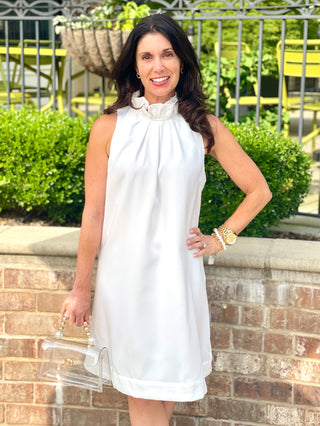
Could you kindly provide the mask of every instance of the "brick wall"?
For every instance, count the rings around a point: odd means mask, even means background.
[[[320,242],[240,238],[239,244],[215,259],[215,265],[206,267],[208,295],[211,312],[214,370],[207,380],[208,394],[203,400],[191,403],[177,403],[172,426],[245,426],[272,425],[315,426],[320,424],[320,333]],[[55,386],[38,379],[40,362],[39,351],[43,338],[53,333],[59,321],[58,311],[73,282],[78,231],[7,229],[3,233],[0,229],[0,424],[15,425],[96,425],[129,426],[126,397],[107,386],[102,394],[70,387],[64,388],[63,395],[56,393]],[[79,331],[67,326],[66,335],[81,335]]]

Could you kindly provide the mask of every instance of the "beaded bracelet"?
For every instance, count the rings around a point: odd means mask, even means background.
[[[226,250],[226,245],[223,239],[219,233],[216,227],[215,229],[214,227],[213,232],[214,230],[214,234],[211,235],[216,236],[221,243],[223,248],[222,250]]]
[[[216,238],[221,243],[222,247],[218,252],[213,255],[209,255],[208,260],[208,265],[213,265],[214,263],[214,257],[216,256],[222,251],[226,250],[226,245],[223,239],[219,233],[219,232],[216,227],[212,230],[215,232],[211,234],[214,238]]]

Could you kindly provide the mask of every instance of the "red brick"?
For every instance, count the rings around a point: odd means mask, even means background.
[[[268,305],[279,306],[294,306],[295,302],[295,294],[294,287],[291,285],[283,282],[276,286],[274,281],[271,285],[265,286],[265,292],[264,303]]]
[[[292,395],[292,385],[287,383],[265,381],[258,379],[240,378],[236,378],[234,384],[234,390],[235,396],[242,398],[263,400],[279,402],[290,403]]]
[[[306,410],[305,413],[305,420],[304,426],[315,426],[320,424],[320,412],[318,411]]]
[[[211,395],[218,397],[231,397],[232,385],[231,377],[223,375],[219,375],[212,373],[207,377],[206,381],[208,390],[208,394]]]
[[[3,363],[0,359],[0,378],[2,381],[3,377]]]
[[[230,346],[230,330],[226,328],[217,327],[212,325],[211,330],[211,344],[213,348],[218,349],[228,349]]]
[[[307,361],[294,359],[278,358],[275,357],[270,359],[270,377],[283,379],[288,380],[293,380],[305,382],[310,383],[318,383],[319,378],[320,374],[320,364],[315,361]]]
[[[287,320],[288,311],[287,309],[279,308],[273,308],[271,309],[270,310],[270,327],[274,329],[278,329],[282,330],[283,329],[287,329],[288,319]]]
[[[303,385],[299,384],[295,384],[294,387],[294,403],[297,405],[308,405],[316,407],[320,407],[320,387],[314,386]]]
[[[46,312],[59,313],[63,302],[67,296],[68,293],[60,293],[52,292],[50,293],[46,292],[42,292],[38,294],[37,303],[37,308],[38,312]]]
[[[0,402],[13,403],[29,403],[33,401],[33,384],[21,383],[0,383]]]
[[[103,408],[111,408],[115,409],[128,410],[127,396],[121,393],[115,389],[109,386],[105,386],[102,393],[94,392],[92,399],[92,403],[94,407]]]
[[[0,423],[4,423],[4,406],[2,405],[0,405]]]
[[[265,307],[255,306],[243,306],[239,307],[240,312],[239,313],[239,325],[251,327],[266,327],[265,320],[266,322],[266,309]]]
[[[257,352],[262,352],[263,333],[261,331],[242,329],[233,329],[233,344],[235,349],[239,350],[243,350]]]
[[[36,295],[28,292],[2,291],[0,293],[0,311],[35,311],[35,303]]]
[[[306,311],[296,310],[292,310],[273,308],[270,312],[270,327],[274,329],[292,330],[300,332],[318,334],[320,326],[320,313],[314,313]]]
[[[28,361],[4,361],[4,374],[5,380],[20,381],[24,381],[31,382],[39,380],[40,362],[35,362],[30,360]]]
[[[7,313],[6,316],[5,330],[7,334],[14,335],[24,335],[27,333],[31,335],[42,336],[47,336],[54,335],[57,327],[57,316],[49,315],[38,314],[24,313]]]
[[[267,423],[266,418],[265,405],[247,401],[244,400],[238,401],[230,399],[220,399],[213,397],[208,396],[208,417],[212,417],[214,418],[224,420],[222,419],[228,420],[257,423]]]
[[[240,280],[236,288],[236,299],[238,302],[245,303],[261,304],[264,302],[264,298],[265,286],[261,283],[251,279],[252,280]]]
[[[129,413],[125,412],[119,412],[119,426],[131,426],[131,424],[130,420]]]
[[[208,298],[209,300],[213,300],[217,302],[222,302],[227,300],[234,299],[233,295],[235,290],[235,283],[230,281],[231,280],[222,281],[218,281],[218,282],[214,279],[207,279],[207,290]]]
[[[217,372],[230,373],[234,373],[248,375],[261,375],[265,376],[267,372],[267,358],[263,355],[243,353],[227,352],[214,352],[214,371]]]
[[[185,402],[181,403],[181,402],[176,403],[174,411],[175,414],[178,414],[190,416],[205,416],[206,414],[206,400],[204,397],[203,399],[192,402]]]
[[[57,277],[60,291],[61,290],[65,290],[70,291],[72,288],[74,283],[75,277],[75,271],[73,270],[71,271],[58,271],[57,273]]]
[[[36,354],[36,344],[34,339],[12,338],[0,338],[0,357],[4,358],[9,357],[19,357],[34,358]]]
[[[293,353],[293,336],[276,333],[266,333],[264,339],[264,352],[269,353],[288,355],[294,354]]]
[[[320,310],[320,289],[308,287],[296,287],[295,290],[296,295],[295,306],[310,309],[316,310]]]
[[[54,420],[53,414],[54,408],[43,406],[29,405],[13,404],[15,405],[8,404],[6,408],[6,420],[7,424],[36,425],[49,425],[54,424],[53,418]]]
[[[71,386],[63,386],[63,401],[64,405],[79,405],[83,407],[90,405],[90,391],[83,389]],[[57,403],[56,387],[55,383],[51,384],[43,383],[35,383],[35,402],[38,404],[53,404]]]
[[[4,287],[7,288],[34,289],[50,289],[54,290],[58,288],[58,280],[57,273],[53,271],[46,270],[24,269],[7,268],[4,272]]]
[[[199,425],[202,426],[233,426],[233,423],[226,422],[217,420],[205,419],[200,419],[200,421]]]
[[[290,406],[274,405],[269,404],[267,407],[267,418],[266,423],[273,425],[287,425],[302,426],[306,426],[305,419],[305,410],[295,407],[291,405]]]
[[[65,426],[74,426],[78,425],[95,426],[117,426],[117,412],[110,410],[87,409],[75,408],[63,408],[63,420],[62,424]]]
[[[297,356],[315,359],[320,359],[320,339],[300,336],[296,336],[295,347],[295,355]]]
[[[198,422],[196,418],[192,417],[179,416],[175,416],[175,425],[178,426],[197,426],[198,424]]]
[[[5,315],[4,314],[0,314],[0,335],[3,334],[4,334],[5,319]]]
[[[237,324],[238,322],[238,307],[233,305],[212,304],[210,309],[211,313],[211,322],[221,323],[232,324]]]

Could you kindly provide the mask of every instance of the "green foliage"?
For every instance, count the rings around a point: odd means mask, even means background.
[[[127,31],[131,31],[136,23],[137,23],[143,18],[149,15],[150,9],[148,5],[144,4],[139,6],[133,1],[128,1],[124,7],[122,12],[118,15],[118,21],[114,29],[118,29],[120,28]]]
[[[263,236],[267,234],[269,227],[278,223],[280,219],[287,218],[295,213],[303,199],[307,194],[311,179],[310,168],[310,161],[307,154],[303,152],[300,145],[291,139],[281,136],[262,127],[258,128],[251,124],[225,123],[245,151],[256,163],[266,178],[273,196],[270,202],[248,226],[241,235],[254,236]],[[207,182],[203,192],[200,225],[203,233],[211,233],[213,227],[223,223],[235,210],[244,197],[243,193],[232,181],[214,158],[206,155],[206,166]]]
[[[75,118],[71,118],[66,114],[60,114],[54,111],[44,113],[25,107],[20,110],[8,110],[1,107],[0,112],[0,210],[16,212],[20,214],[30,214],[36,217],[48,218],[57,223],[80,220],[84,201],[84,185],[83,178],[86,149],[90,126]]]
[[[134,25],[139,22],[142,18],[149,15],[150,9],[148,5],[144,4],[138,5],[133,1],[128,2],[121,0],[105,0],[102,4],[97,6],[91,10],[89,15],[81,14],[76,20],[59,15],[53,19],[53,23],[56,33],[60,34],[62,28],[83,29],[89,29],[93,28],[99,30],[107,28],[116,30],[121,29],[129,31],[133,29]]]
[[[278,107],[273,107],[268,109],[264,109],[260,111],[259,120],[259,125],[261,125],[267,130],[274,132],[277,130],[278,116]],[[256,113],[255,109],[250,111],[244,116],[240,116],[239,121],[241,123],[245,123],[255,125],[256,123]],[[289,124],[290,120],[290,114],[283,110],[281,116],[282,122],[282,126],[284,123]],[[285,133],[284,128],[283,127],[280,133]]]
[[[266,70],[266,74],[272,76],[278,76],[278,71],[276,53],[276,47],[277,43],[281,38],[281,31],[282,19],[264,19],[263,36],[263,53],[272,56],[273,60],[269,62]],[[218,40],[218,19],[207,20],[202,23],[201,36],[201,54],[214,56],[214,45]],[[258,50],[259,34],[259,20],[244,19],[242,22],[242,41],[248,44],[252,52]],[[222,21],[222,42],[237,42],[239,39],[238,35],[239,23],[239,19],[227,19]],[[303,39],[304,23],[304,19],[286,19],[286,39]],[[202,2],[197,5],[198,9],[203,9],[207,8],[207,12],[212,11],[215,13],[219,10],[224,10],[223,17],[232,16],[236,15],[234,11],[224,9],[226,5],[221,1],[211,2]],[[258,6],[269,7],[272,14],[276,9],[280,15],[282,10],[287,10],[288,2],[279,0],[260,1]],[[310,19],[308,22],[308,39],[318,39],[317,30],[318,24],[317,19]],[[253,9],[246,14],[248,15],[255,16],[263,15],[261,11]],[[290,12],[286,13],[288,15],[300,14],[293,7]],[[197,25],[193,23],[195,30],[195,46],[197,42]],[[183,25],[185,29],[193,21],[185,21]],[[197,16],[196,12],[193,16]]]
[[[220,75],[220,112],[221,114],[225,113],[230,121],[233,117],[231,111],[226,109],[227,99],[226,94],[224,89],[228,89],[233,97],[235,93],[237,72],[237,62],[236,58],[232,58],[228,59],[223,57],[221,58]],[[254,91],[253,88],[256,80],[258,65],[258,56],[256,52],[244,53],[241,54],[240,71],[240,95],[254,95]],[[203,90],[209,96],[208,103],[212,113],[215,109],[215,105],[217,96],[217,60],[215,56],[208,56],[201,58],[201,70],[203,82]],[[262,76],[267,75],[268,64],[272,58],[270,55],[262,55]]]
[[[228,100],[226,93],[226,88],[234,98],[235,94],[237,71],[237,64],[235,58],[226,59],[221,57],[220,76],[220,108],[219,115],[225,117],[230,121],[234,121],[234,115],[231,109],[226,108]],[[216,57],[207,57],[201,58],[202,87],[208,98],[207,102],[211,113],[215,113],[215,108],[217,96],[217,61]],[[254,85],[256,82],[258,63],[258,57],[255,52],[247,53],[243,52],[241,56],[240,71],[240,95],[255,95],[254,90]],[[259,123],[272,130],[277,130],[278,111],[278,107],[264,107],[260,112],[260,118]],[[262,84],[261,88],[263,93],[264,87],[264,82],[263,78],[268,78],[267,87],[270,92],[270,77],[266,76],[268,65],[272,59],[270,55],[262,55]],[[255,123],[256,107],[251,106],[245,116],[240,116],[240,122]],[[290,122],[289,114],[282,111],[282,125]]]

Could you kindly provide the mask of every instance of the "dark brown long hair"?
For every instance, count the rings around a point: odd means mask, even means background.
[[[180,77],[176,90],[178,101],[178,110],[187,122],[192,130],[199,133],[208,140],[206,148],[208,153],[214,144],[214,137],[209,123],[207,117],[207,113],[205,101],[206,97],[201,89],[201,77],[200,70],[196,55],[192,46],[183,30],[172,18],[165,14],[155,14],[142,19],[135,27],[130,34],[117,61],[111,74],[111,78],[115,83],[118,95],[117,101],[111,106],[105,109],[104,113],[109,114],[116,112],[118,109],[128,105],[132,106],[131,101],[132,94],[138,90],[143,97],[144,93],[144,88],[140,80],[136,77],[135,62],[135,58],[137,46],[140,39],[148,33],[160,33],[169,40],[175,52],[180,59],[183,67],[183,72]]]

